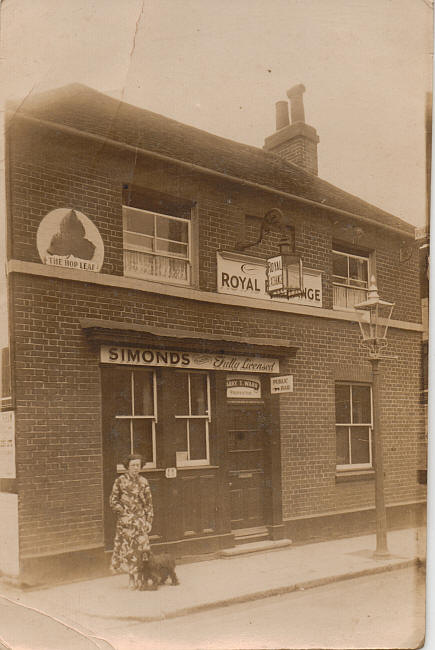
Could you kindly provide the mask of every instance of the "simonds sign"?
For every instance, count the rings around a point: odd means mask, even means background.
[[[266,262],[254,258],[252,262],[248,258],[229,253],[222,252],[217,254],[217,292],[252,298],[259,300],[272,301],[265,288],[266,272]],[[283,298],[274,298],[273,300],[309,306],[322,307],[322,283],[321,272],[304,268],[304,289],[303,296],[289,299]]]
[[[279,359],[251,356],[199,353],[171,350],[173,351],[131,347],[102,345],[100,349],[100,362],[126,365],[172,367],[187,369],[216,370],[238,372],[279,373]]]

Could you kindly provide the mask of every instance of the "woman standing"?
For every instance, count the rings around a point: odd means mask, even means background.
[[[139,474],[142,464],[142,456],[134,454],[129,456],[124,463],[127,471],[115,480],[110,498],[110,505],[112,509],[118,516],[111,565],[112,571],[116,573],[129,572],[129,589],[137,589],[139,585],[138,578],[139,566],[144,552],[151,550],[148,535],[151,530],[153,518],[153,509],[151,492],[148,481]]]

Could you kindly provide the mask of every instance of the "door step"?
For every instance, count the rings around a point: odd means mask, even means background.
[[[233,532],[235,539],[235,544],[237,545],[244,544],[256,541],[256,542],[270,539],[268,529],[264,526],[259,526],[257,527],[247,528],[235,530]]]
[[[224,549],[219,552],[219,556],[223,558],[229,558],[258,552],[262,552],[282,549],[290,546],[293,542],[289,539],[283,539],[274,541],[272,540],[252,541],[248,543],[244,543],[229,549]]]

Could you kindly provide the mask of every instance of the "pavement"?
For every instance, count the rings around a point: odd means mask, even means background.
[[[156,591],[129,591],[127,575],[118,575],[24,591],[10,585],[4,581],[0,583],[0,604],[5,601],[36,610],[80,632],[109,640],[118,637],[121,630],[135,624],[168,619],[206,610],[310,588],[334,582],[407,567],[425,561],[426,539],[424,527],[388,532],[389,557],[380,559],[373,558],[376,542],[374,534],[301,545],[283,544],[256,545],[250,544],[236,547],[235,553],[223,557],[178,565],[177,570],[180,586],[164,585]]]

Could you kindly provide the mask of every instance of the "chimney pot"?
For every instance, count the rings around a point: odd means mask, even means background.
[[[292,124],[296,122],[301,122],[305,123],[305,116],[303,100],[303,94],[306,90],[304,84],[297,84],[287,91],[287,96],[289,97],[291,105],[291,120]]]
[[[276,104],[276,129],[277,131],[289,125],[289,109],[287,101],[277,101]]]

